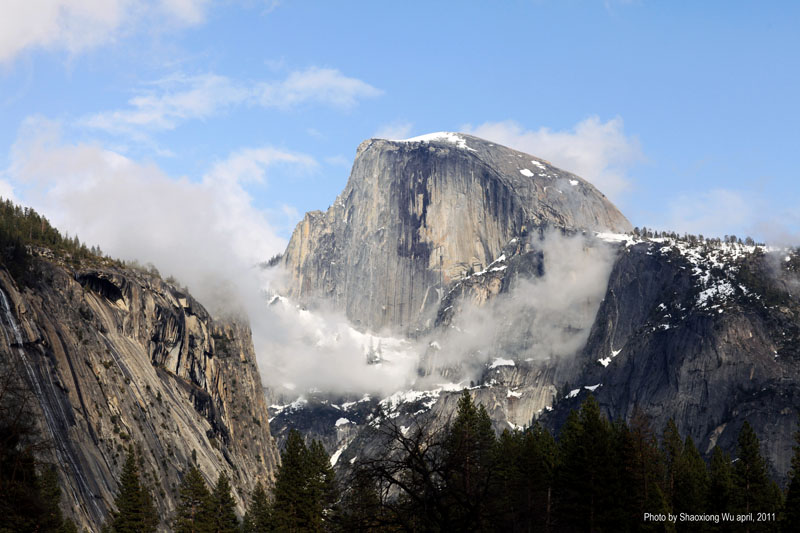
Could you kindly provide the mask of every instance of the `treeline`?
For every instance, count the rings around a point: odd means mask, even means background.
[[[607,421],[593,396],[570,415],[557,440],[538,423],[524,431],[505,431],[497,438],[485,407],[474,404],[468,391],[463,392],[453,421],[438,429],[423,424],[410,428],[390,424],[376,430],[381,446],[370,458],[356,459],[347,479],[336,481],[326,453],[316,440],[307,448],[299,432],[290,432],[271,498],[260,484],[251,496],[247,512],[237,531],[249,533],[276,532],[482,531],[486,532],[755,531],[800,531],[800,432],[786,492],[769,479],[767,464],[760,452],[759,441],[749,424],[742,425],[734,460],[717,447],[707,465],[690,437],[682,438],[672,420],[658,437],[642,412],[635,415],[630,424]],[[198,473],[190,469],[181,488],[181,498],[174,531],[235,532],[232,500],[224,513],[220,505],[219,484],[209,496]],[[194,508],[186,504],[188,485],[200,487],[193,493]],[[203,526],[228,515],[227,526]],[[657,519],[671,514],[679,518],[673,523]],[[737,518],[752,516],[753,522],[736,522]]]
[[[761,454],[759,442],[749,423],[743,424],[734,459],[716,447],[707,465],[690,437],[682,438],[672,420],[658,438],[643,412],[635,415],[630,424],[605,419],[595,399],[589,396],[578,411],[572,411],[556,439],[538,423],[524,431],[504,431],[497,439],[485,408],[474,405],[467,391],[461,397],[454,422],[437,432],[425,427],[384,429],[384,449],[372,459],[359,462],[341,502],[339,526],[348,531],[607,531],[611,532],[652,530],[691,531],[800,531],[800,431],[786,494],[769,478],[766,461]],[[712,521],[720,514],[761,516],[765,521],[746,524]],[[644,520],[645,513],[688,517],[674,524]]]
[[[106,255],[99,246],[88,246],[76,236],[63,235],[44,217],[31,208],[18,206],[10,200],[0,198],[0,265],[4,266],[15,280],[24,284],[36,281],[37,272],[32,267],[30,247],[44,247],[58,257],[74,265],[78,265],[87,260],[102,259],[115,265],[148,273],[157,277],[161,277],[160,273],[152,263],[141,264],[135,260],[124,260],[114,259]],[[176,286],[180,286],[180,282],[171,275],[164,280]]]
[[[10,200],[0,198],[0,261],[9,271],[14,278],[24,281],[30,270],[30,255],[27,247],[34,246],[44,247],[63,257],[67,257],[73,261],[79,261],[92,257],[102,257],[102,251],[97,247],[88,247],[76,236],[64,236],[50,224],[48,220],[33,209],[16,205]]]
[[[716,447],[709,462],[704,461],[690,437],[682,438],[672,420],[658,436],[643,413],[636,413],[629,424],[605,419],[594,397],[589,396],[578,411],[571,412],[557,439],[538,423],[523,431],[505,431],[497,437],[484,406],[475,404],[467,391],[463,392],[453,421],[438,428],[422,423],[411,428],[391,424],[372,429],[381,444],[370,457],[356,458],[346,479],[336,479],[327,454],[317,440],[307,446],[299,432],[290,431],[272,490],[259,482],[249,496],[245,515],[238,519],[230,481],[223,472],[210,488],[195,464],[188,466],[179,488],[177,509],[169,516],[159,516],[149,491],[140,481],[138,452],[130,445],[113,508],[103,528],[104,533],[153,533],[159,526],[179,533],[345,532],[487,532],[764,531],[800,531],[800,429],[785,491],[769,479],[767,464],[760,452],[759,441],[749,424],[742,425],[734,458]],[[0,501],[6,520],[21,508],[42,510],[27,515],[31,522],[8,522],[11,526],[0,525],[0,532],[13,531],[69,532],[76,528],[58,512],[58,492],[53,469],[30,475],[49,504],[37,507],[19,499],[22,492],[8,490],[7,446],[3,448]],[[660,520],[659,515],[677,517],[675,522]],[[752,522],[738,522],[739,517],[752,517]]]
[[[315,440],[307,447],[298,431],[292,431],[289,435],[271,497],[261,481],[257,483],[250,497],[247,510],[241,522],[237,516],[230,481],[225,473],[220,474],[214,487],[210,490],[198,468],[193,463],[185,472],[178,490],[178,505],[173,516],[160,521],[149,493],[139,480],[136,451],[133,446],[129,447],[113,511],[102,529],[103,533],[154,533],[160,522],[176,533],[225,533],[294,532],[319,532],[331,530],[336,520],[334,513],[340,495],[328,455],[320,443]]]
[[[697,235],[685,233],[682,235],[673,231],[660,231],[645,227],[635,227],[631,233],[636,236],[643,238],[667,238],[679,241],[687,242],[693,245],[700,244],[705,244],[717,247],[724,243],[729,244],[736,244],[750,246],[765,246],[765,243],[756,242],[752,237],[748,236],[743,240],[735,235],[726,235],[722,238],[716,237],[705,237],[701,234]]]

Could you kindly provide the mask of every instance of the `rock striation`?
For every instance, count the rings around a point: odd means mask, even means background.
[[[775,478],[782,481],[790,466],[800,393],[800,303],[796,273],[800,260],[797,254],[769,254],[758,248],[727,245],[716,249],[703,244],[672,242],[643,242],[623,247],[612,271],[605,298],[598,311],[589,339],[576,360],[576,366],[556,379],[567,392],[545,418],[552,427],[560,427],[569,411],[585,399],[588,385],[609,417],[630,420],[637,408],[649,414],[653,427],[661,431],[672,417],[683,435],[691,435],[700,452],[709,456],[715,445],[734,452],[740,427],[747,420],[759,436]]]
[[[211,485],[224,470],[231,478],[239,511],[243,512],[245,499],[258,479],[270,483],[279,458],[268,428],[268,416],[249,329],[238,320],[214,320],[191,295],[153,274],[103,261],[75,266],[54,259],[46,250],[40,250],[38,280],[26,286],[18,286],[5,270],[0,270],[0,319],[4,338],[0,345],[0,355],[8,367],[16,367],[35,398],[35,415],[43,435],[52,442],[52,460],[58,465],[67,513],[75,518],[79,526],[96,532],[112,505],[127,446],[132,443],[141,451],[143,479],[152,491],[165,527],[176,505],[177,490],[182,474],[194,460]]]
[[[430,325],[447,284],[494,261],[507,241],[533,227],[550,226],[626,232],[632,228],[626,218],[589,182],[533,156],[465,134],[438,133],[404,141],[370,139],[360,144],[347,186],[327,212],[311,212],[297,225],[282,260],[289,274],[287,295],[306,303],[323,298],[359,326],[376,330],[387,328],[408,332]]]
[[[272,407],[272,428],[280,440],[290,427],[299,427],[324,442],[341,470],[376,451],[372,429],[388,423],[407,429],[426,417],[440,424],[452,415],[459,392],[465,388],[488,409],[496,430],[524,427],[538,419],[555,432],[588,395],[593,393],[609,418],[629,420],[638,408],[648,415],[657,433],[673,418],[683,436],[690,435],[706,458],[717,445],[735,455],[737,435],[746,420],[756,429],[776,480],[786,481],[800,402],[800,256],[797,251],[671,234],[632,233],[626,219],[592,185],[537,158],[467,135],[440,132],[406,141],[367,140],[359,148],[348,185],[327,212],[309,212],[294,233],[282,260],[289,273],[289,294],[304,303],[321,299],[331,303],[364,329],[386,328],[409,335],[417,344],[418,365],[405,390],[340,398],[308,390],[302,400]]]
[[[420,360],[417,382],[408,389],[383,397],[344,400],[310,396],[304,401],[273,415],[272,427],[280,440],[288,427],[299,427],[324,442],[343,470],[377,450],[371,429],[386,423],[409,428],[427,418],[445,421],[452,415],[460,390],[468,388],[476,401],[484,403],[497,431],[528,426],[537,419],[555,433],[570,414],[592,393],[608,418],[630,421],[638,408],[648,415],[653,429],[660,434],[671,417],[684,437],[690,435],[701,453],[708,457],[716,445],[735,455],[737,435],[747,420],[761,440],[774,479],[782,483],[790,466],[800,395],[800,255],[795,251],[767,252],[761,247],[667,239],[641,239],[628,235],[607,235],[587,240],[587,247],[613,247],[613,265],[583,341],[572,354],[542,357],[538,345],[529,343],[526,328],[532,318],[519,306],[519,317],[493,316],[492,301],[518,297],[517,282],[548,276],[546,256],[532,244],[520,245],[521,238],[503,248],[503,255],[491,267],[451,284],[437,314],[436,326],[426,339],[430,346]],[[500,327],[477,352],[464,351],[458,361],[462,368],[448,368],[441,356],[452,342],[458,342],[458,319],[466,310],[474,310]],[[349,420],[345,436],[335,422],[342,418]],[[464,365],[479,369],[465,381]],[[425,375],[440,376],[426,384]],[[528,301],[535,311],[538,302]]]

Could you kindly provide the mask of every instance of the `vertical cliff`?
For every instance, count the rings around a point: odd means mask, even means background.
[[[141,450],[143,479],[154,494],[164,525],[174,510],[180,475],[195,460],[209,483],[213,483],[222,470],[230,475],[240,512],[246,496],[257,480],[270,482],[279,457],[269,432],[268,417],[249,329],[238,320],[214,320],[192,296],[152,274],[98,260],[75,267],[57,260],[46,250],[38,250],[35,281],[19,287],[5,270],[0,270],[0,316],[5,342],[0,342],[0,356],[17,367],[37,400],[36,419],[43,435],[52,441],[52,459],[59,467],[66,511],[91,530],[97,530],[113,502],[126,448],[131,442]]]
[[[406,141],[368,140],[359,146],[350,178],[345,188],[327,212],[309,212],[295,230],[282,260],[289,273],[288,295],[308,302],[322,297],[344,312],[354,323],[377,330],[386,327],[408,331],[430,323],[446,286],[453,280],[491,263],[510,239],[529,228],[543,225],[623,231],[630,229],[628,221],[599,191],[586,181],[529,155],[464,134],[440,133]]]
[[[662,240],[623,247],[611,273],[608,288],[585,347],[578,356],[571,374],[562,374],[560,383],[569,382],[570,395],[558,403],[549,420],[557,427],[587,394],[586,386],[594,387],[594,394],[609,417],[630,419],[637,407],[650,415],[654,428],[663,428],[672,417],[683,434],[691,435],[701,453],[709,454],[716,445],[735,451],[737,435],[746,419],[762,440],[775,477],[781,479],[789,469],[800,398],[800,303],[796,273],[800,262],[797,253],[769,254],[760,249],[732,244],[719,246]]]

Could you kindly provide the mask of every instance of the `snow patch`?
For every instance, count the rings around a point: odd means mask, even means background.
[[[595,234],[597,238],[606,242],[615,243],[624,243],[628,247],[632,246],[637,243],[642,241],[637,239],[634,235],[617,233],[605,232],[597,232]]]
[[[515,362],[514,361],[510,359],[496,358],[492,363],[489,368],[493,369],[500,366],[510,366],[514,367],[515,366]]]
[[[351,423],[352,422],[348,419],[343,417],[341,418],[339,418],[335,423],[335,425],[337,428],[344,425]]]
[[[520,172],[523,176],[528,177],[533,177],[533,172],[526,168],[522,169],[521,168]]]
[[[407,139],[394,141],[397,142],[402,142],[406,143],[413,142],[446,142],[454,145],[459,148],[473,151],[477,151],[466,144],[466,139],[457,133],[451,132],[435,132]]]
[[[330,459],[330,463],[332,467],[335,466],[339,458],[343,452],[346,448],[346,445],[338,449],[331,455]]]
[[[571,186],[577,186],[579,182],[576,180],[570,179],[569,182]]]

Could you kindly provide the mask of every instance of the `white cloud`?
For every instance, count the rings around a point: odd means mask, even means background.
[[[463,127],[463,131],[525,152],[544,159],[563,169],[574,173],[588,180],[611,199],[616,200],[630,187],[630,178],[627,173],[631,166],[644,159],[637,139],[625,135],[622,118],[615,118],[604,123],[597,117],[590,117],[580,122],[570,131],[554,131],[544,127],[537,130],[525,130],[515,121],[488,122],[474,127],[467,125]]]
[[[132,29],[136,24],[146,20],[162,20],[165,14],[172,22],[183,24],[197,24],[204,21],[208,0],[152,0],[144,2],[133,0],[3,0],[0,4],[0,63],[10,63],[24,50],[33,48],[62,49],[73,54],[114,41],[122,34]]]
[[[308,103],[321,103],[347,109],[355,106],[360,98],[378,97],[382,91],[358,79],[345,76],[336,69],[312,67],[305,70],[292,72],[285,80],[275,83],[262,83],[256,88],[257,98],[259,104],[266,107],[289,108]]]
[[[164,10],[179,20],[191,24],[198,24],[204,22],[207,7],[211,3],[210,0],[161,0]]]
[[[413,126],[412,122],[404,121],[399,121],[381,126],[372,137],[383,139],[392,140],[402,140],[410,137]]]
[[[178,122],[194,118],[205,118],[214,114],[220,109],[244,101],[250,94],[246,89],[237,87],[228,78],[211,74],[197,76],[176,76],[150,84],[156,89],[150,89],[128,101],[131,108],[95,114],[83,120],[84,124],[90,127],[111,131],[125,131],[139,127],[163,130],[173,129]]]
[[[89,127],[115,132],[130,132],[139,128],[146,128],[154,130],[167,130],[175,128],[178,123],[192,119],[206,118],[234,105],[250,105],[286,109],[308,103],[323,104],[346,109],[355,106],[359,99],[378,96],[381,91],[358,79],[345,76],[337,70],[313,67],[290,73],[285,80],[244,84],[216,74],[191,76],[177,75],[148,84],[144,90],[129,101],[128,109],[98,113],[85,118],[80,122]]]
[[[748,202],[740,191],[721,189],[715,189],[710,191],[690,195],[684,194],[669,202],[667,229],[674,230],[680,233],[702,234],[706,236],[720,236],[733,233],[751,224],[754,218],[753,206]]]
[[[14,192],[14,188],[12,184],[6,180],[0,179],[0,197],[4,200],[8,199],[15,203],[19,203]]]
[[[707,237],[722,237],[726,235],[735,235],[742,238],[748,235],[772,245],[790,245],[795,246],[800,244],[800,218],[795,209],[782,210],[774,205],[774,201],[769,201],[761,193],[754,191],[718,188],[707,191],[681,194],[669,202],[665,219],[661,224],[662,229],[676,231],[680,233],[701,234]]]
[[[79,235],[83,242],[98,245],[111,256],[154,263],[164,275],[173,274],[212,310],[229,309],[232,304],[248,308],[261,283],[255,264],[283,251],[287,242],[276,234],[265,213],[255,208],[245,184],[263,184],[268,168],[277,164],[290,164],[305,172],[318,164],[309,156],[266,147],[240,150],[217,164],[198,181],[169,176],[156,166],[137,162],[100,146],[62,143],[57,124],[39,119],[26,121],[23,132],[12,150],[10,167],[0,174],[0,178],[19,184],[26,202],[42,212],[60,229]]]
[[[328,165],[335,166],[340,166],[349,168],[353,162],[352,158],[349,158],[342,155],[336,155],[334,156],[326,157],[325,161]]]

